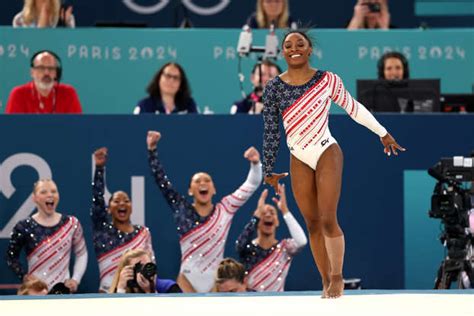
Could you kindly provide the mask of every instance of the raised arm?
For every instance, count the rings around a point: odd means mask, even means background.
[[[250,163],[250,169],[246,179],[244,183],[235,191],[231,194],[223,198],[222,202],[230,212],[234,212],[238,210],[251,196],[258,188],[262,181],[262,170],[260,160],[260,154],[254,147],[250,147],[245,151],[244,156]]]
[[[108,214],[106,210],[105,202],[104,198],[105,178],[105,167],[107,159],[107,148],[103,147],[98,149],[94,152],[95,172],[94,176],[94,180],[92,184],[92,195],[93,195],[91,211],[91,217],[93,225],[94,231],[102,228],[104,223],[109,221]]]
[[[246,246],[250,244],[255,237],[257,229],[261,216],[263,208],[265,204],[265,200],[268,194],[268,190],[264,189],[258,201],[257,207],[250,221],[246,225],[236,241],[236,251],[238,252],[239,256],[242,260],[248,256],[248,252],[253,250]]]
[[[154,131],[149,131],[147,135],[147,139],[148,157],[150,167],[155,179],[156,184],[162,193],[167,202],[170,206],[172,210],[189,211],[190,209],[194,209],[190,203],[180,194],[173,188],[172,184],[167,176],[161,163],[158,158],[157,145],[158,142],[161,138],[161,133]],[[175,219],[177,215],[178,216],[174,211]]]
[[[396,155],[398,154],[397,150],[404,151],[406,150],[399,145],[391,135],[387,131],[366,108],[366,107],[352,97],[349,92],[345,88],[340,76],[330,72],[326,72],[329,77],[329,88],[331,92],[331,98],[334,102],[345,110],[351,117],[354,120],[358,123],[366,127],[379,136],[384,147],[384,151],[389,157],[392,151]]]
[[[272,199],[282,213],[284,219],[288,227],[291,237],[290,244],[291,242],[290,252],[294,254],[307,244],[307,238],[304,231],[297,221],[293,216],[289,210],[287,204],[285,188],[285,184],[279,184],[279,199],[275,198]]]

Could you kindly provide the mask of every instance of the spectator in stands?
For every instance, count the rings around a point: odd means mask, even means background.
[[[250,80],[251,80],[253,87],[253,91],[249,94],[243,99],[234,103],[231,107],[230,113],[233,114],[237,113],[260,114],[263,109],[263,104],[261,98],[262,98],[263,90],[267,82],[282,72],[278,65],[268,60],[265,60],[261,63],[256,63],[253,68]]]
[[[247,292],[247,281],[245,269],[243,265],[232,258],[225,258],[220,262],[216,273],[214,291],[217,292]]]
[[[255,148],[251,147],[245,151],[244,156],[250,163],[250,169],[246,180],[237,190],[221,199],[218,203],[214,204],[212,200],[217,191],[210,175],[204,172],[198,172],[192,176],[187,194],[194,200],[190,203],[186,198],[174,189],[158,157],[157,144],[161,137],[161,133],[154,131],[149,131],[147,137],[147,145],[149,153],[149,163],[157,185],[170,207],[177,226],[177,232],[179,236],[182,256],[180,272],[177,281],[184,292],[208,292],[212,290],[214,284],[215,274],[219,263],[223,258],[223,254],[227,237],[233,217],[238,210],[251,196],[262,182],[262,171],[260,163],[260,154]],[[223,154],[216,150],[215,154]]]
[[[196,103],[191,96],[191,90],[185,73],[182,67],[178,64],[170,61],[160,68],[148,86],[147,89],[149,96],[138,103],[134,110],[134,114],[150,113],[161,114],[176,114],[196,113],[198,112]]]
[[[46,283],[34,277],[30,277],[30,278],[24,281],[20,287],[17,292],[17,295],[33,295],[37,296],[46,295],[48,294],[48,287]]]
[[[348,25],[347,29],[351,30],[360,29],[387,29],[391,28],[390,21],[390,15],[387,0],[358,0],[354,8],[354,13],[352,18]]]
[[[65,7],[61,6],[61,0],[24,0],[23,10],[16,14],[13,20],[13,27],[31,27],[44,28],[62,26],[70,28],[75,28],[75,20],[71,10],[73,10],[72,6]]]
[[[409,65],[406,57],[402,53],[391,51],[386,53],[382,55],[377,64],[378,79],[392,80],[396,80],[409,79]]]
[[[110,288],[109,293],[180,293],[182,292],[178,285],[174,281],[166,279],[161,279],[157,278],[156,267],[152,259],[151,253],[142,249],[127,250],[121,258],[116,271]]]
[[[93,225],[93,241],[100,272],[100,285],[99,292],[108,292],[112,282],[113,277],[118,267],[118,262],[124,251],[134,249],[143,249],[149,252],[154,260],[151,235],[147,227],[140,225],[135,225],[131,223],[130,218],[132,211],[131,201],[127,193],[120,191],[114,192],[110,198],[108,208],[106,207],[104,198],[105,184],[105,167],[107,160],[107,148],[103,147],[94,151],[94,157],[96,169],[92,186],[93,197],[92,202],[91,217]]]
[[[270,28],[272,23],[275,28],[286,28],[297,29],[297,23],[293,21],[290,16],[289,5],[288,0],[257,0],[256,5],[256,10],[247,20],[246,24],[251,28]]]
[[[236,245],[236,249],[240,257],[240,261],[244,263],[246,271],[248,272],[248,287],[253,290],[258,291],[284,291],[284,287],[287,275],[293,258],[307,243],[307,239],[303,230],[289,210],[287,204],[284,184],[279,184],[279,199],[273,198],[274,203],[281,212],[290,232],[291,237],[280,241],[276,240],[276,230],[279,225],[277,209],[273,206],[265,203],[265,200],[268,194],[268,190],[264,190],[259,198],[258,205],[251,220],[245,227],[238,239]]]
[[[69,288],[71,292],[76,292],[82,277],[86,269],[88,255],[81,225],[77,218],[73,216],[60,214],[56,210],[59,200],[59,195],[57,187],[54,181],[49,179],[41,179],[34,184],[33,195],[33,200],[36,204],[37,212],[31,216],[17,223],[13,229],[7,250],[7,264],[17,275],[23,281],[29,280],[31,276],[39,278],[45,282],[49,289],[59,282],[64,282],[65,286]],[[20,261],[20,253],[24,247],[26,251],[28,266],[28,272],[25,271]],[[72,278],[70,274],[69,267],[72,249],[75,254],[74,266]]]
[[[62,72],[62,68],[60,58],[52,51],[45,50],[34,53],[30,61],[32,82],[15,87],[11,92],[7,103],[5,113],[10,114],[47,114],[56,113],[60,114],[67,113],[82,113],[81,105],[75,89],[71,86],[66,84],[60,83]]]

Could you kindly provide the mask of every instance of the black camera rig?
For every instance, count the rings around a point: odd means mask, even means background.
[[[468,288],[474,285],[473,256],[473,244],[474,238],[470,226],[469,220],[472,207],[470,190],[465,188],[465,183],[474,181],[474,169],[472,157],[465,157],[457,156],[452,158],[442,158],[438,163],[428,170],[428,173],[437,180],[431,200],[431,209],[428,214],[432,218],[437,218],[441,219],[443,226],[443,230],[440,236],[440,240],[447,250],[447,254],[438,270],[437,277],[435,283],[435,289],[450,289],[452,281],[458,281],[458,288]]]

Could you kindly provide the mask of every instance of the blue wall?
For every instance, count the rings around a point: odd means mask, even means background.
[[[145,21],[149,26],[158,27],[173,27],[182,20],[183,15],[178,6],[179,0],[128,0],[124,1],[96,0],[68,0],[74,7],[77,26],[93,26],[96,21]],[[337,0],[320,2],[312,1],[290,0],[290,7],[293,18],[301,21],[303,25],[309,25],[319,28],[338,28],[345,27],[352,16],[356,0]],[[209,15],[196,14],[189,10],[189,15],[195,27],[241,27],[245,22],[247,18],[255,9],[255,0],[242,1],[220,0],[186,0],[182,2],[191,4],[188,8],[194,5],[207,9],[218,8],[217,13]],[[399,28],[410,28],[417,27],[423,24],[432,27],[470,27],[474,26],[472,15],[449,15],[445,9],[445,15],[431,14],[426,16],[420,12],[416,15],[415,4],[419,0],[396,0],[390,1],[390,8],[392,24]],[[23,1],[19,0],[0,1],[0,25],[10,25],[15,14],[21,10]],[[152,14],[139,14],[126,7],[125,2],[133,2],[145,7],[161,6],[161,9]]]
[[[145,221],[152,231],[154,248],[157,255],[160,275],[174,279],[178,271],[180,258],[178,242],[170,211],[154,184],[147,165],[145,138],[147,129],[161,130],[163,136],[159,148],[164,165],[178,190],[185,193],[190,176],[200,170],[208,171],[214,178],[219,196],[229,193],[243,181],[248,171],[248,164],[242,157],[243,150],[252,145],[261,148],[262,123],[260,116],[204,116],[142,117],[118,115],[114,116],[0,116],[0,164],[4,165],[0,171],[0,233],[4,239],[0,239],[0,254],[5,252],[8,234],[4,227],[31,193],[31,185],[39,176],[33,168],[25,166],[14,169],[11,175],[5,173],[5,160],[19,153],[30,153],[44,159],[53,176],[59,187],[61,196],[59,211],[77,216],[84,226],[90,257],[88,268],[81,286],[81,291],[96,291],[98,272],[91,242],[91,226],[89,215],[91,196],[90,186],[92,170],[91,153],[99,146],[109,147],[109,162],[107,168],[107,183],[110,191],[121,189],[134,193],[134,209],[139,218],[143,209]],[[408,151],[399,157],[388,159],[383,153],[378,138],[345,115],[331,115],[331,132],[344,150],[345,162],[343,189],[339,210],[340,221],[346,235],[347,242],[345,276],[362,278],[364,288],[397,289],[412,285],[405,282],[406,271],[414,271],[413,263],[405,259],[404,245],[411,243],[411,239],[405,237],[404,227],[412,222],[411,213],[404,212],[404,182],[411,178],[404,176],[404,170],[425,170],[443,157],[468,154],[474,147],[474,115],[379,115],[378,118]],[[320,282],[308,247],[295,259],[287,281],[287,290],[320,289]],[[251,215],[255,207],[259,191],[237,214],[231,228],[225,255],[234,257],[233,242]],[[420,202],[415,218],[426,216],[426,203],[431,193],[426,187],[410,197]],[[282,144],[275,171],[288,171],[288,151]],[[17,281],[4,262],[0,260],[0,283],[12,283]],[[438,246],[439,240],[427,238],[416,242],[422,247]],[[9,175],[16,190],[9,198],[5,197],[6,185]],[[299,222],[303,222],[290,192],[289,205]],[[144,197],[140,199],[140,177],[143,177],[143,189]],[[426,262],[432,267],[437,267],[440,261],[433,257],[433,262]],[[283,224],[279,231],[280,237],[288,236]],[[131,187],[132,176],[139,180]],[[434,220],[426,220],[431,227]],[[432,271],[426,271],[430,278]]]

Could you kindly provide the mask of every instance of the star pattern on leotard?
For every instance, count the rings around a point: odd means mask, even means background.
[[[265,176],[269,176],[272,172],[276,161],[276,157],[279,149],[281,135],[280,134],[280,115],[299,98],[304,94],[306,90],[320,80],[325,73],[325,71],[318,70],[312,78],[306,83],[300,86],[292,86],[282,81],[280,77],[276,77],[267,83],[263,93],[263,98],[264,108],[263,113],[264,125],[263,148],[263,172]]]

